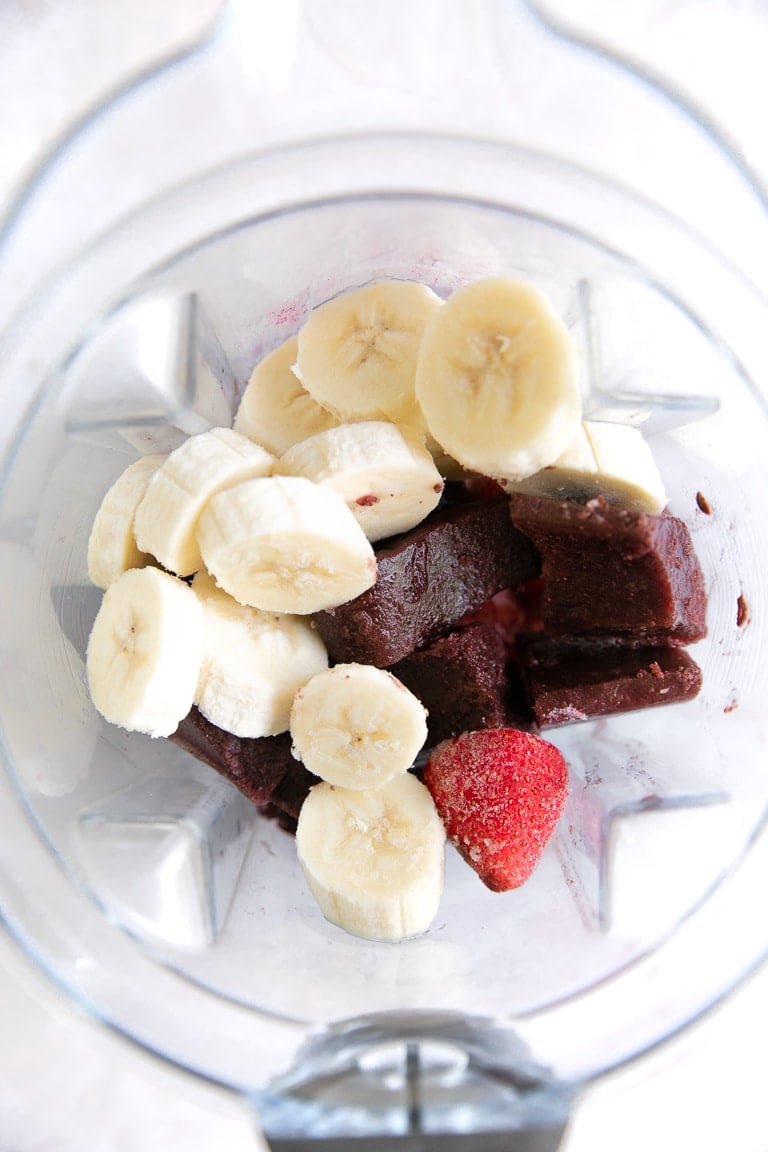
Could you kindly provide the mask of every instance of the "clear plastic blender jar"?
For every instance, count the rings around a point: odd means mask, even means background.
[[[768,931],[753,913],[766,865],[764,671],[766,373],[764,276],[768,239],[763,193],[724,144],[664,93],[600,55],[554,34],[528,4],[399,4],[374,12],[355,4],[287,5],[271,15],[235,1],[203,44],[99,109],[51,155],[13,207],[2,232],[0,385],[5,413],[0,498],[3,799],[0,900],[4,920],[27,952],[76,1003],[149,1051],[247,1097],[275,1148],[300,1140],[457,1141],[557,1146],[574,1092],[606,1070],[643,1054],[714,1004],[765,955]],[[343,289],[386,276],[417,278],[444,294],[476,276],[513,271],[541,283],[570,327],[582,355],[585,413],[642,425],[664,476],[672,511],[688,522],[708,581],[709,635],[695,649],[705,680],[697,702],[553,731],[572,771],[569,808],[534,877],[518,893],[495,897],[451,854],[441,916],[427,935],[392,947],[345,936],[324,921],[308,896],[289,836],[259,816],[236,790],[175,747],[104,725],[88,700],[82,658],[100,594],[87,583],[84,545],[103,492],[132,458],[229,421],[255,360],[297,329],[310,308]]]

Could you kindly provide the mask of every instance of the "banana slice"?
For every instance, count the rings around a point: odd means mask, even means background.
[[[601,491],[608,501],[639,511],[657,514],[668,504],[663,481],[648,443],[639,429],[626,425],[595,422],[585,422],[584,427],[593,452]]]
[[[414,775],[408,773],[377,789],[355,790],[340,788],[324,782],[314,786],[301,807],[296,834],[297,853],[310,889],[327,919],[349,932],[367,939],[397,941],[426,931],[437,913],[444,883],[445,831],[429,792]]]
[[[345,293],[314,309],[299,331],[296,373],[300,381],[320,405],[330,410],[341,421],[388,420],[424,428],[424,420],[414,397],[415,370],[419,344],[426,325],[443,304],[440,298],[425,285],[408,281],[384,280]]]
[[[493,277],[468,284],[454,292],[433,317],[423,335],[416,370],[416,395],[431,433],[447,454],[470,471],[497,478],[521,479],[555,462],[575,435],[582,415],[574,349],[568,332],[542,292],[530,283],[506,277]]]
[[[203,655],[194,702],[205,717],[220,728],[239,737],[252,738],[275,735],[288,730],[291,706],[296,692],[309,680],[327,668],[328,659],[325,647],[317,632],[305,618],[278,613],[270,613],[240,604],[218,587],[208,573],[202,570],[193,578],[192,587],[203,607]]]
[[[550,466],[521,481],[499,480],[505,490],[547,496],[562,500],[586,501],[601,495],[609,502],[632,510],[656,514],[662,511],[667,502],[664,485],[649,446],[638,429],[629,426],[597,422],[584,422],[563,454]]]
[[[369,665],[351,663],[338,665],[316,675],[298,690],[290,714],[290,727],[294,753],[310,771],[329,783],[352,790],[380,787],[409,769],[427,738],[426,710],[417,698],[393,674]]]
[[[233,425],[234,430],[250,438],[278,457],[295,443],[330,428],[337,422],[335,417],[315,401],[303,387],[292,369],[296,361],[298,342],[295,335],[264,357],[255,367],[238,407]]]
[[[228,486],[252,477],[269,475],[276,459],[263,448],[242,435],[227,428],[215,428],[189,438],[171,453],[151,478],[144,496],[136,509],[134,530],[137,546],[141,551],[152,554],[166,569],[180,576],[189,576],[201,568],[202,562],[196,538],[197,521],[204,506],[213,495]]]
[[[594,453],[584,423],[580,423],[575,434],[561,455],[548,466],[520,480],[510,480],[499,477],[498,483],[506,491],[545,496],[561,500],[578,500],[587,499],[596,494],[597,471]]]
[[[378,575],[374,551],[339,493],[301,477],[275,476],[247,481],[220,492],[210,500],[200,517],[197,536],[204,563],[219,585],[241,603],[271,611],[308,614],[346,602],[373,585]]]
[[[192,708],[203,651],[203,615],[200,601],[183,581],[156,568],[146,567],[126,571],[106,590],[89,638],[86,659],[88,684],[93,704],[106,720],[128,730],[142,732],[154,737],[169,736]]]
[[[87,547],[87,564],[89,580],[98,587],[106,589],[125,571],[154,563],[154,558],[137,547],[134,532],[134,517],[152,476],[166,459],[165,454],[153,454],[139,458],[125,469],[106,493],[94,519]]]
[[[372,421],[350,424],[342,424],[311,437],[293,446],[279,460],[275,470],[278,474],[302,476],[333,489],[341,494],[369,540],[373,542],[408,530],[420,522],[439,502],[444,487],[442,478],[420,436],[411,429],[387,422]]]

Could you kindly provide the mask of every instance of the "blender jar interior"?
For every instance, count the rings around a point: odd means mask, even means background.
[[[528,205],[402,189],[324,197],[251,216],[239,213],[254,174],[246,161],[162,200],[97,246],[50,291],[35,319],[45,367],[42,388],[5,462],[0,510],[4,572],[15,592],[2,606],[3,730],[8,769],[24,813],[15,882],[37,854],[65,878],[79,912],[68,928],[72,954],[57,974],[91,1009],[156,1049],[207,1075],[251,1089],[307,1028],[394,1009],[439,1010],[513,1021],[599,991],[661,946],[728,877],[761,825],[764,809],[764,598],[767,542],[760,530],[767,455],[764,402],[708,325],[648,270],[565,220],[538,214]],[[228,422],[254,362],[297,329],[310,307],[347,288],[385,276],[421,279],[443,295],[470,279],[506,270],[530,277],[543,287],[567,322],[581,354],[585,411],[594,417],[642,422],[664,477],[672,511],[689,523],[709,591],[708,636],[691,650],[703,669],[704,687],[697,701],[551,730],[571,769],[571,795],[565,816],[531,881],[503,897],[485,890],[471,870],[449,849],[445,897],[429,933],[397,945],[371,943],[345,934],[324,920],[307,891],[290,836],[256,813],[232,786],[173,745],[110,727],[89,704],[84,675],[84,649],[101,594],[86,580],[86,538],[103,493],[130,460],[144,452],[170,449],[191,433]],[[510,161],[464,143],[390,140],[338,143],[340,150],[431,148],[434,164],[450,166],[441,149],[455,148],[482,178],[484,164]],[[532,185],[553,174],[551,161],[521,153],[515,168],[519,190],[527,166]],[[34,916],[56,920],[54,889],[46,878]],[[201,234],[196,204],[214,200],[219,226]],[[181,245],[172,220],[195,220],[193,242]],[[182,1030],[163,1015],[173,1002],[192,1014]],[[136,980],[144,1009],[128,1008],[124,984]],[[556,175],[578,195],[579,175],[562,166]],[[136,261],[151,250],[156,258],[133,276]],[[243,1024],[236,1036],[226,1021],[234,1013]],[[92,931],[110,943],[86,944]],[[623,193],[602,188],[604,203]]]
[[[762,502],[766,481],[765,302],[743,271],[767,251],[763,207],[721,155],[697,138],[684,173],[661,164],[662,182],[640,195],[578,163],[578,119],[587,106],[604,119],[591,140],[617,147],[628,183],[641,186],[644,156],[626,137],[622,103],[594,102],[594,63],[579,57],[573,104],[556,85],[558,136],[539,132],[552,86],[532,86],[518,124],[505,125],[509,92],[484,139],[467,113],[429,135],[388,107],[386,128],[316,139],[322,117],[301,120],[307,139],[278,140],[293,111],[273,102],[258,119],[259,148],[243,130],[250,108],[225,95],[228,120],[220,142],[209,124],[168,146],[152,136],[152,93],[111,111],[134,124],[124,170],[99,166],[98,138],[84,133],[13,222],[0,303],[30,285],[31,296],[3,333],[0,388],[8,403],[0,488],[0,637],[4,828],[0,857],[2,915],[30,954],[83,1008],[172,1062],[251,1094],[289,1067],[312,1028],[383,1012],[445,1013],[509,1023],[543,1065],[578,1081],[637,1053],[703,1011],[766,950],[765,934],[746,906],[765,847],[765,603],[768,550]],[[704,673],[697,701],[550,731],[572,769],[568,809],[533,878],[519,891],[496,896],[449,850],[445,896],[432,930],[420,938],[389,946],[347,936],[324,920],[305,887],[290,837],[254,811],[232,786],[173,746],[103,724],[88,700],[82,658],[101,594],[86,579],[86,544],[93,517],[109,484],[136,455],[173,448],[187,435],[228,422],[256,359],[296,331],[310,308],[340,291],[385,276],[420,279],[443,295],[470,279],[500,271],[529,276],[546,291],[570,328],[581,357],[585,415],[640,424],[652,445],[674,512],[689,524],[709,594],[708,636],[691,651]],[[503,81],[520,85],[563,52],[522,23],[514,29],[522,70],[506,69]],[[205,121],[207,93],[199,72],[217,61],[203,54],[166,94],[169,121],[187,104]],[[664,100],[656,111],[672,158],[690,131]],[[333,100],[357,94],[365,61],[347,57]],[[142,195],[136,157],[158,166],[157,196]],[[488,4],[503,46],[516,8]],[[636,113],[654,111],[632,87]],[[99,176],[78,203],[86,171]],[[53,199],[60,227],[45,229]],[[320,113],[331,96],[315,82]],[[415,87],[405,104],[429,97]]]

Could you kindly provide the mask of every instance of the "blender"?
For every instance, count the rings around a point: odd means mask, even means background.
[[[2,916],[23,947],[77,1004],[145,1048],[250,1100],[272,1146],[419,1146],[556,1147],[574,1094],[600,1074],[651,1049],[718,1000],[763,957],[768,932],[751,918],[766,860],[762,643],[765,374],[760,283],[767,242],[763,195],[725,146],[663,93],[551,31],[527,4],[389,6],[385,15],[354,4],[285,5],[271,20],[251,4],[231,3],[206,41],[99,110],[51,157],[12,208],[2,235],[2,385],[5,409],[0,530],[3,559],[3,775]],[[257,816],[234,789],[169,745],[107,728],[88,702],[82,659],[99,596],[85,578],[85,546],[92,517],[109,482],[138,454],[172,448],[187,435],[228,422],[254,361],[297,329],[309,309],[342,290],[384,276],[420,279],[442,294],[479,275],[514,271],[545,286],[581,349],[585,414],[642,425],[664,476],[672,510],[690,525],[708,583],[709,635],[696,649],[705,685],[696,704],[554,731],[572,772],[570,808],[534,878],[510,899],[484,893],[451,855],[444,903],[433,932],[395,947],[340,936],[310,905],[288,836]]]

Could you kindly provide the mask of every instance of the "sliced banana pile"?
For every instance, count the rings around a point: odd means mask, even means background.
[[[443,882],[444,831],[428,791],[409,771],[426,738],[426,714],[420,703],[390,674],[362,664],[328,667],[328,655],[308,616],[358,597],[378,579],[372,543],[412,529],[439,504],[446,477],[478,472],[512,489],[580,497],[596,494],[655,513],[667,502],[651,453],[639,433],[629,428],[583,423],[576,358],[568,330],[537,286],[505,276],[469,283],[443,302],[430,288],[413,282],[384,280],[347,292],[313,310],[300,330],[256,365],[230,428],[217,428],[190,438],[167,456],[150,455],[130,464],[104,497],[93,524],[87,552],[89,578],[106,591],[89,640],[86,664],[92,701],[108,722],[155,737],[171,735],[194,704],[213,724],[240,737],[255,738],[291,731],[295,756],[321,779],[301,809],[296,846],[311,889],[327,918],[352,932],[376,939],[399,939],[425,930],[436,913]]]

